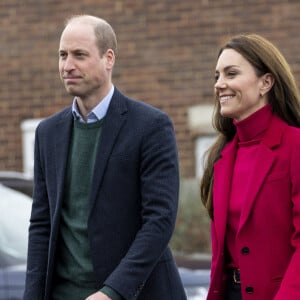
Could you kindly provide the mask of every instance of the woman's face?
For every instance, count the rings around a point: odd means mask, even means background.
[[[216,67],[215,80],[216,78],[215,89],[215,94],[217,99],[220,103],[220,112],[222,116],[232,118],[238,121],[240,121],[246,118],[256,111],[263,107],[267,102],[267,98],[265,93],[262,93],[264,86],[264,75],[260,77],[256,75],[254,67],[240,54],[236,51],[232,49],[224,49],[218,59]]]

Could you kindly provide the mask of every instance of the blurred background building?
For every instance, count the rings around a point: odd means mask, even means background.
[[[296,0],[179,0],[113,0],[75,0],[71,1],[51,0],[1,0],[0,7],[0,170],[32,172],[33,131],[38,120],[56,112],[71,103],[72,99],[65,91],[58,74],[58,43],[65,19],[73,14],[93,14],[106,19],[115,29],[118,39],[118,53],[113,78],[114,84],[124,93],[160,108],[170,115],[174,123],[179,148],[180,168],[182,183],[181,198],[185,201],[197,200],[188,205],[190,212],[180,212],[178,222],[184,224],[179,235],[188,237],[190,242],[196,240],[186,235],[199,235],[199,226],[189,214],[196,214],[193,204],[199,209],[201,205],[198,200],[197,179],[201,174],[201,156],[204,150],[211,141],[214,133],[211,124],[211,116],[213,100],[214,71],[218,50],[223,41],[234,34],[246,32],[254,32],[265,36],[280,48],[290,64],[298,82],[300,85],[300,2]],[[196,228],[195,233],[191,233],[191,228]],[[206,224],[203,228],[207,232]],[[174,242],[177,246],[175,234]]]
[[[53,0],[1,0],[0,9],[0,170],[23,170],[22,137],[21,122],[27,119],[46,117],[71,103],[71,98],[66,94],[58,76],[58,43],[64,21],[69,15],[85,13],[97,15],[106,19],[113,25],[118,37],[119,49],[114,74],[114,82],[123,92],[163,109],[171,116],[174,122],[179,146],[181,173],[182,177],[193,177],[198,173],[195,152],[199,135],[211,133],[209,108],[201,109],[201,105],[212,105],[213,99],[212,94],[215,62],[218,49],[224,39],[233,34],[244,32],[255,32],[263,35],[272,40],[282,51],[291,65],[299,83],[300,79],[300,21],[299,17],[300,1],[286,1],[250,0],[246,1],[222,0],[166,0],[162,1],[146,0],[116,0],[112,1],[84,0],[63,1]]]

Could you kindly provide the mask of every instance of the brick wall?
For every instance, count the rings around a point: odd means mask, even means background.
[[[58,76],[57,65],[57,51],[59,38],[65,18],[72,14],[84,13],[97,15],[107,19],[113,26],[118,36],[119,50],[114,75],[114,84],[130,96],[137,98],[161,108],[171,116],[174,122],[179,147],[181,174],[184,177],[194,176],[194,141],[187,122],[187,108],[202,103],[212,103],[212,95],[215,59],[218,48],[223,39],[233,34],[243,32],[255,32],[266,36],[280,48],[295,72],[298,84],[300,81],[300,23],[299,19],[300,3],[296,1],[272,1],[262,0],[244,1],[222,0],[166,0],[162,1],[146,0],[113,0],[75,0],[71,1],[45,0],[1,0],[0,5],[0,164],[0,170],[13,170],[22,171],[22,140],[20,124],[23,119],[46,117],[71,103],[71,98],[66,94]]]

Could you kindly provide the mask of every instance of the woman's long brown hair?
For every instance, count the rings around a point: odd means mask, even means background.
[[[232,37],[225,46],[220,49],[218,58],[224,49],[233,49],[243,56],[255,69],[257,76],[261,76],[267,73],[271,73],[274,78],[274,84],[268,95],[268,101],[274,114],[278,115],[281,119],[285,121],[290,125],[300,127],[300,98],[299,91],[289,65],[286,60],[277,48],[270,42],[261,36],[254,34],[243,34]],[[216,141],[208,150],[205,157],[204,170],[200,185],[200,192],[202,201],[208,212],[212,220],[213,218],[213,193],[214,171],[214,164],[220,157],[222,150],[227,143],[232,140],[236,132],[232,119],[224,117],[220,114],[220,102],[215,98],[215,106],[213,118],[213,125],[218,133]]]

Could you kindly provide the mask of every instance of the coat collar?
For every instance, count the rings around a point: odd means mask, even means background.
[[[112,98],[103,124],[100,142],[98,147],[98,151],[96,157],[95,164],[97,167],[93,177],[92,185],[91,204],[91,210],[96,199],[98,191],[102,183],[103,178],[108,160],[112,152],[114,146],[117,140],[118,135],[122,127],[125,123],[127,116],[127,106],[125,101],[123,101],[127,98],[123,95],[115,88],[115,91]]]
[[[98,146],[98,151],[96,157],[95,164],[97,167],[93,177],[91,199],[91,207],[92,207],[97,195],[98,190],[103,178],[106,165],[120,130],[122,127],[126,119],[127,106],[125,100],[124,102],[125,97],[116,87],[113,95],[103,124],[100,142]],[[66,175],[66,170],[68,158],[69,146],[71,144],[73,117],[71,106],[62,112],[61,116],[56,125],[55,156],[55,161],[57,173],[56,175],[57,183],[58,199],[63,199],[64,183]]]
[[[274,115],[272,118],[270,125],[258,148],[257,157],[252,173],[249,174],[249,183],[248,188],[245,192],[245,204],[241,213],[239,232],[246,223],[255,204],[259,190],[271,168],[275,160],[275,155],[273,149],[279,146],[281,142],[283,133],[287,125],[287,124],[278,117]],[[226,145],[221,153],[221,158],[214,164],[214,187],[213,191],[214,219],[218,244],[220,244],[220,249],[222,249],[222,243],[224,243],[224,239],[227,221],[227,214],[230,194],[231,182],[238,140],[236,135],[233,140]]]

